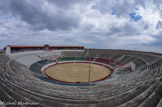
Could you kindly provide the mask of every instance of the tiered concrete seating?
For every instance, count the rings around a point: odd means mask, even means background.
[[[162,107],[162,97],[160,101],[159,101],[157,106],[155,107]]]
[[[27,102],[35,102],[36,106],[43,107],[47,107],[51,106],[58,107],[88,107],[92,106],[99,107],[138,107],[161,107],[162,90],[162,58],[158,56],[144,53],[126,51],[102,50],[98,50],[92,49],[87,51],[83,54],[82,52],[75,54],[75,58],[77,57],[79,61],[86,56],[86,52],[90,51],[93,59],[94,56],[95,61],[97,61],[109,64],[109,62],[105,62],[112,60],[115,62],[119,62],[122,64],[126,64],[132,61],[136,66],[135,71],[120,75],[114,76],[102,81],[96,82],[94,86],[70,86],[66,84],[59,85],[56,83],[50,83],[52,82],[42,80],[33,75],[32,73],[36,73],[43,77],[40,72],[41,67],[46,63],[35,63],[29,68],[32,68],[34,72],[30,72],[28,67],[23,64],[11,59],[4,54],[0,55],[0,101],[16,102],[20,101]],[[69,52],[63,54],[67,57],[72,57],[73,53]],[[15,107],[31,106],[33,105],[15,105]]]

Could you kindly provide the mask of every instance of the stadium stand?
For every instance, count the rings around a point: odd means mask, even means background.
[[[133,62],[134,63],[135,71],[127,72],[123,74],[115,74],[111,77],[101,81],[96,82],[94,86],[79,86],[81,85],[76,86],[60,83],[52,82],[44,77],[40,70],[43,66],[54,61],[52,60],[46,60],[44,56],[38,57],[37,55],[21,56],[21,58],[11,58],[4,54],[0,54],[0,100],[7,102],[16,102],[17,105],[11,105],[17,107],[32,106],[47,107],[51,106],[56,107],[118,107],[116,106],[123,107],[161,107],[162,103],[162,57],[158,55],[148,53],[136,52],[122,50],[94,49],[85,50],[84,52],[63,52],[61,58],[56,57],[59,61],[76,60],[89,60],[89,59],[94,61],[112,65],[119,70],[124,66]],[[20,101],[24,102],[28,102],[28,105],[18,104]],[[39,78],[38,77],[44,78],[44,80]],[[6,106],[12,106],[7,104],[6,104]],[[30,59],[30,62],[26,61]]]

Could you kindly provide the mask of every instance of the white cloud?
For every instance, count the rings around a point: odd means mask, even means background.
[[[160,3],[152,0],[146,0],[142,1],[138,0],[130,0],[132,1],[122,0],[117,1],[115,0],[95,0],[91,1],[87,0],[80,0],[74,3],[71,0],[70,3],[65,4],[58,0],[54,1],[49,0],[43,0],[37,1],[37,5],[32,5],[36,2],[31,0],[29,1],[20,1],[12,0],[12,6],[6,4],[6,6],[3,6],[2,10],[0,6],[0,48],[4,47],[4,46],[9,44],[24,45],[41,45],[45,44],[56,45],[83,45],[87,47],[98,48],[113,48],[132,49],[140,47],[147,47],[146,45],[152,46],[157,40],[157,36],[155,35],[160,35],[161,29],[156,29],[157,23],[162,20],[160,6],[158,8],[157,4]],[[143,17],[137,21],[131,21],[129,13],[134,12],[138,15]],[[96,6],[98,8],[93,9],[92,6]],[[114,10],[114,14],[112,14],[112,7]],[[156,51],[159,49],[157,45]],[[8,16],[10,18],[4,18]],[[151,50],[154,48],[148,48]],[[5,10],[7,12],[2,12]],[[25,5],[22,3],[26,3]],[[5,5],[5,3],[2,4]]]
[[[162,20],[162,19],[158,10],[155,10],[157,9],[153,6],[144,8],[140,6],[139,9],[140,10],[136,12],[141,16],[142,16],[142,20],[147,23],[148,23],[151,29],[155,30],[157,24],[159,20]]]

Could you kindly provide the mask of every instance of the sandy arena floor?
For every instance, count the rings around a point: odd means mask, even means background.
[[[65,64],[59,64],[51,67],[46,70],[45,73],[47,75],[51,78],[55,79],[56,80],[67,82],[80,82],[80,83],[84,82],[88,82],[89,72],[89,64],[87,63],[67,63]],[[107,68],[106,67],[94,64],[91,64],[91,74],[90,81],[96,81],[104,78],[111,74],[111,71]]]

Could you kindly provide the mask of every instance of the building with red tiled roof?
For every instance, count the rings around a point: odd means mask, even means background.
[[[84,50],[84,46],[51,46],[47,44],[43,45],[45,46],[23,46],[11,45],[7,45],[4,49],[7,54],[15,53],[19,52],[32,51],[47,51],[62,50]]]

